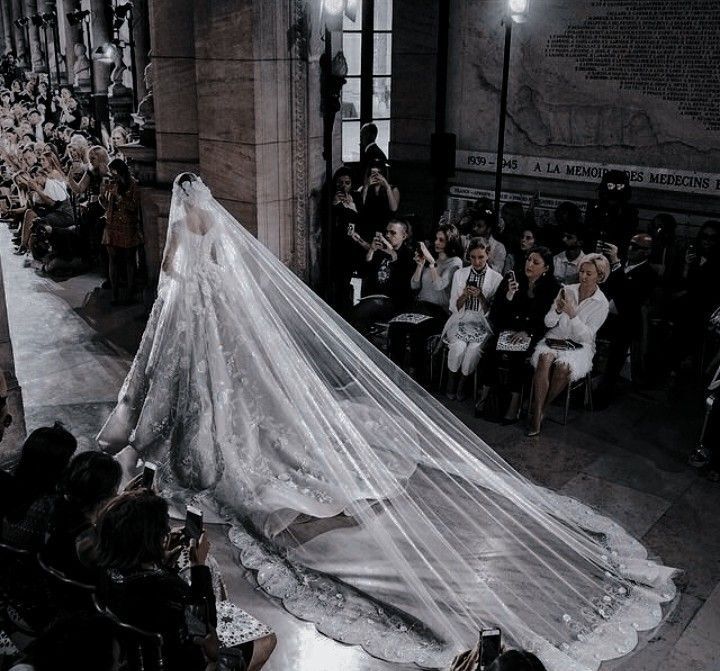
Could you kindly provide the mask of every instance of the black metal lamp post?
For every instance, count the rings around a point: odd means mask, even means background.
[[[507,104],[511,50],[512,30],[513,23],[522,23],[526,21],[529,10],[530,0],[508,0],[507,11],[503,21],[505,28],[503,70],[500,105],[497,152],[496,161],[496,177],[494,206],[496,221],[500,225],[500,204],[502,185],[505,131],[507,111]]]

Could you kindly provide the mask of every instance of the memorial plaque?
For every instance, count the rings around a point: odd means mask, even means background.
[[[581,2],[574,0],[532,0],[527,22],[513,26],[506,146],[506,153],[513,158],[504,165],[507,172],[556,179],[596,182],[604,170],[618,166],[629,172],[634,186],[720,196],[720,3],[716,0],[600,0]],[[450,89],[452,131],[458,133],[458,169],[494,171],[504,38],[502,19],[505,0],[462,1],[454,15],[453,42],[463,47],[451,51]]]

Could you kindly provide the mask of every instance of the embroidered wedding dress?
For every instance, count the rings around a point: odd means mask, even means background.
[[[258,584],[298,617],[315,622],[320,631],[338,640],[358,644],[380,658],[438,669],[448,665],[456,653],[474,646],[480,627],[501,627],[505,645],[533,650],[552,671],[595,670],[603,660],[628,654],[638,643],[638,631],[652,629],[663,620],[662,604],[675,599],[674,570],[648,558],[645,548],[615,523],[577,501],[536,486],[519,475],[486,444],[354,331],[220,206],[197,176],[180,176],[174,186],[167,243],[158,295],[139,350],[119,396],[119,403],[97,438],[104,449],[116,452],[130,444],[143,458],[158,463],[163,494],[215,510],[232,523],[230,538],[239,549],[243,565],[254,570]]]

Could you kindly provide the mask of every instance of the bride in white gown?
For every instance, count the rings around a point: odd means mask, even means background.
[[[645,549],[614,522],[574,500],[554,494],[523,479],[475,435],[345,323],[219,205],[199,178],[187,173],[176,178],[158,296],[139,349],[114,410],[97,438],[103,448],[114,453],[130,446],[140,457],[161,464],[160,481],[165,495],[214,509],[233,524],[229,538],[239,547],[242,564],[256,571],[257,582],[295,615],[315,622],[319,630],[340,641],[359,644],[376,657],[434,668],[446,666],[459,651],[474,646],[480,627],[501,627],[506,645],[534,651],[552,671],[597,669],[601,661],[629,653],[638,643],[638,631],[655,627],[663,618],[662,604],[675,598],[674,570],[648,559]]]

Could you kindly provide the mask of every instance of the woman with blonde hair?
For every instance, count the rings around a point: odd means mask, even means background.
[[[565,388],[569,383],[583,378],[590,373],[595,350],[595,336],[607,317],[609,309],[608,300],[598,286],[610,276],[609,261],[601,254],[590,254],[585,256],[579,271],[579,283],[563,286],[544,320],[545,326],[549,329],[534,351],[531,361],[535,369],[533,380],[534,395],[531,424],[528,436],[539,436],[545,409]]]

